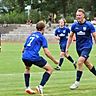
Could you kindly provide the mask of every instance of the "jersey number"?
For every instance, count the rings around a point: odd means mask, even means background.
[[[30,37],[30,40],[28,44],[27,45],[27,46],[31,46],[31,44],[35,37]]]

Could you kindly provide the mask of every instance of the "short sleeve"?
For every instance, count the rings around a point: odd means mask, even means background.
[[[91,33],[95,32],[95,26],[94,28],[93,24],[90,23],[90,27]]]
[[[54,30],[55,37],[56,36],[58,35],[58,29]]]
[[[71,27],[71,31],[74,33],[75,33],[74,29],[75,27],[74,23]]]
[[[43,35],[42,40],[42,47],[44,48],[48,48],[48,44],[46,39]]]
[[[67,27],[67,32],[70,33],[70,29],[68,28]]]

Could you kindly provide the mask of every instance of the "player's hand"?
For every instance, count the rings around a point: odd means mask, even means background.
[[[24,53],[24,50],[22,50],[22,53]]]
[[[67,47],[65,53],[68,54],[68,50]]]
[[[55,37],[57,38],[55,39],[60,40],[60,37],[58,36]]]
[[[57,60],[54,61],[55,64],[59,64],[59,61]]]

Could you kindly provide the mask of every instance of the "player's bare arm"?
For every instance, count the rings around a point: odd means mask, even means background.
[[[48,49],[49,48],[44,48],[44,52],[46,56],[50,59],[56,64],[60,63],[53,57]]]
[[[68,52],[68,49],[72,41],[72,39],[74,35],[74,33],[72,31],[68,37],[67,45],[66,48],[66,52]]]
[[[60,37],[59,36],[55,36],[56,41],[57,40],[60,40]]]
[[[24,53],[24,47],[22,50],[22,53]]]
[[[95,32],[93,33],[92,34],[96,45],[96,32]]]

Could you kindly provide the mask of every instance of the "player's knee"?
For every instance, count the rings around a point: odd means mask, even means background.
[[[67,57],[69,56],[65,53],[64,56]]]
[[[78,61],[78,66],[82,66],[83,64],[83,62],[82,61]]]
[[[30,68],[26,68],[25,71],[25,73],[30,73]]]
[[[50,74],[52,74],[53,70],[53,68],[51,67],[46,71]]]
[[[50,73],[52,74],[53,70],[52,66],[50,69]]]

